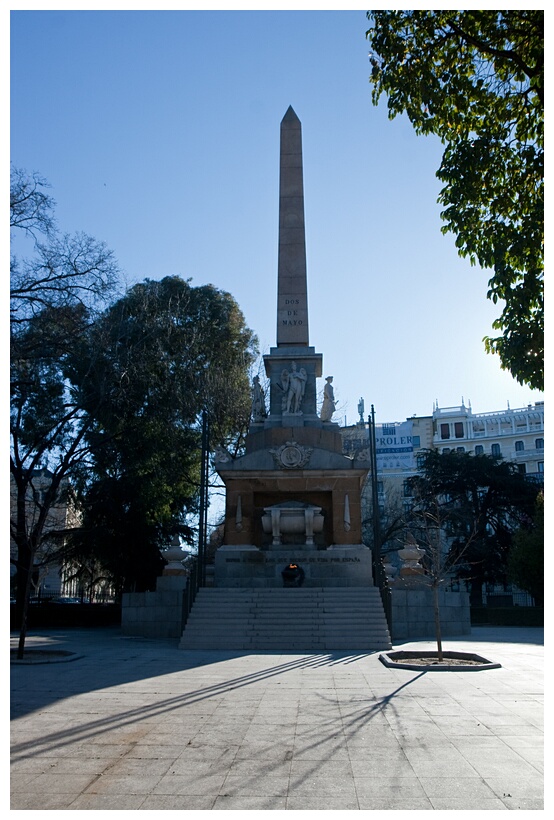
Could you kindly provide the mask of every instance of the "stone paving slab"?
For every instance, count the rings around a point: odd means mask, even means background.
[[[49,630],[30,634],[27,645],[73,651],[83,656],[68,664],[12,665],[12,707],[11,808],[15,810],[239,810],[244,811],[299,810],[543,810],[543,631],[538,629],[474,627],[471,636],[445,642],[445,648],[476,652],[502,664],[501,668],[476,672],[430,672],[385,668],[374,653],[349,652],[291,653],[180,650],[176,642],[124,637],[116,627],[98,630]],[[396,648],[434,648],[431,640],[399,644]]]

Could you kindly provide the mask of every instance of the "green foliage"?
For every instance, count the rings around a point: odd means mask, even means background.
[[[451,542],[452,558],[463,550],[463,563],[458,566],[458,576],[473,580],[476,590],[486,581],[502,581],[506,579],[508,553],[514,531],[531,520],[538,489],[522,475],[514,464],[486,455],[473,456],[468,453],[440,453],[435,450],[424,451],[419,475],[409,481],[417,503],[434,506],[439,498],[441,515]]]
[[[202,410],[209,411],[212,444],[227,444],[249,423],[250,399],[248,372],[257,344],[232,296],[211,286],[195,287],[178,277],[167,277],[160,281],[146,281],[137,285],[98,319],[80,348],[75,349],[67,373],[73,383],[83,385],[79,399],[89,418],[86,440],[93,454],[92,468],[82,477],[81,490],[84,513],[83,526],[74,539],[74,554],[93,551],[123,587],[139,589],[151,587],[162,566],[158,547],[166,546],[172,534],[179,533],[192,543],[193,535],[189,520],[197,511],[200,478],[201,436],[199,421]]]
[[[493,328],[502,334],[485,340],[486,350],[498,353],[502,367],[510,371],[519,382],[540,390],[544,389],[543,214],[544,141],[543,40],[544,12],[530,9],[505,11],[447,11],[413,10],[367,12],[372,25],[367,34],[371,49],[373,100],[376,105],[382,93],[388,95],[389,118],[405,112],[419,135],[436,134],[446,146],[437,176],[444,184],[438,201],[443,205],[444,232],[454,232],[459,254],[492,271],[487,298],[505,305]]]
[[[114,294],[118,279],[118,270],[112,254],[104,245],[84,234],[69,236],[59,234],[53,214],[54,201],[44,191],[48,184],[39,175],[12,168],[10,198],[10,227],[14,236],[19,230],[34,241],[31,256],[22,259],[11,255],[10,296],[11,300],[10,327],[11,408],[10,419],[11,445],[11,473],[16,489],[16,513],[12,520],[12,536],[25,560],[18,560],[18,569],[25,574],[29,555],[40,547],[49,506],[56,503],[59,487],[85,453],[81,446],[84,430],[82,409],[75,400],[75,393],[66,376],[67,357],[80,343],[94,316],[94,311]],[[37,470],[47,466],[53,474],[51,491],[41,493],[41,507],[30,528],[25,515],[25,499],[35,496],[32,480]]]
[[[191,542],[194,534],[188,519],[196,513],[199,486],[200,450],[199,416],[203,409],[209,412],[213,444],[229,445],[247,428],[250,408],[248,371],[257,346],[233,297],[210,286],[196,288],[177,277],[139,284],[108,308],[118,283],[117,265],[105,245],[84,234],[60,235],[53,214],[54,201],[45,192],[48,183],[37,175],[12,168],[11,229],[30,237],[34,248],[29,258],[11,258],[11,471],[14,489],[10,531],[17,547],[18,612],[22,616],[30,587],[30,566],[48,538],[48,518],[69,478],[79,493],[82,525],[64,545],[64,553],[77,572],[97,561],[122,587],[148,588],[163,566],[159,550],[178,531]],[[38,469],[49,468],[49,486],[35,487]]]
[[[514,534],[508,561],[508,573],[510,580],[533,597],[537,606],[543,606],[544,602],[544,496],[541,492],[537,498],[535,512],[532,523],[527,526],[523,527]]]
[[[59,234],[53,214],[54,202],[45,191],[47,184],[39,175],[12,168],[10,196],[10,226],[12,238],[22,234],[33,242],[30,255],[22,259],[12,254],[10,261],[10,376],[11,398],[10,412],[12,501],[10,520],[11,535],[17,554],[11,558],[17,569],[17,619],[21,627],[19,651],[22,656],[25,639],[26,608],[31,586],[31,568],[39,551],[46,552],[52,539],[48,524],[50,514],[60,501],[68,479],[88,456],[84,439],[87,421],[82,407],[76,400],[76,385],[69,382],[66,371],[69,354],[80,344],[95,314],[115,292],[118,281],[118,269],[112,254],[105,245],[82,233],[72,236]],[[49,482],[38,487],[39,470],[49,468]]]

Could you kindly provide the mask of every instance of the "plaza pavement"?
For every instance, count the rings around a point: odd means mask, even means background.
[[[386,668],[378,659],[379,653],[259,653],[179,650],[176,643],[124,637],[119,628],[34,631],[28,638],[28,646],[68,649],[78,654],[72,662],[12,666],[12,810],[402,810],[539,810],[543,808],[543,629],[474,627],[471,636],[445,642],[445,648],[474,651],[503,665],[498,669],[475,672],[421,672]],[[395,648],[434,648],[431,641],[395,644]]]

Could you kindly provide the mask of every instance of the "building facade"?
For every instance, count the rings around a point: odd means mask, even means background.
[[[432,418],[433,424],[433,447],[443,453],[453,450],[460,452],[468,452],[475,455],[484,454],[500,457],[517,465],[518,470],[530,478],[542,483],[544,470],[544,401],[519,409],[473,414],[471,407],[460,406],[443,408],[435,407]]]
[[[79,517],[67,479],[63,479],[59,489],[57,501],[49,507],[44,528],[44,537],[39,551],[35,558],[35,568],[32,579],[32,595],[54,596],[64,594],[61,563],[55,558],[60,542],[48,537],[48,533],[64,531],[77,526],[79,522]],[[53,475],[47,468],[34,470],[26,495],[26,526],[29,532],[33,529],[40,516],[45,495],[50,487]],[[17,513],[17,492],[14,478],[10,475],[10,502],[12,527],[16,527]],[[11,577],[15,581],[15,567],[17,560],[17,548],[13,538],[10,539]]]
[[[431,416],[411,417],[402,422],[393,422],[375,425],[378,502],[385,553],[403,548],[405,535],[404,516],[411,509],[412,501],[409,479],[418,473],[418,454],[431,448],[445,454],[451,451],[466,452],[472,455],[486,454],[512,462],[527,479],[541,485],[544,480],[544,402],[540,401],[522,408],[474,414],[471,407],[462,402],[460,406],[441,408],[436,402]],[[361,421],[354,425],[342,427],[344,453],[351,457],[365,448],[369,448],[369,431],[367,423]],[[371,485],[369,480],[362,495],[362,528],[367,541],[372,541],[371,528],[372,516]],[[530,604],[529,595],[510,589],[509,593],[515,603]],[[488,596],[502,595],[507,590],[491,589],[483,590],[484,603]]]

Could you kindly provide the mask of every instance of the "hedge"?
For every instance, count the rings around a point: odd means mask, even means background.
[[[522,626],[537,627],[544,627],[544,609],[541,607],[525,607],[511,606],[509,607],[472,607],[470,611],[471,625]]]

